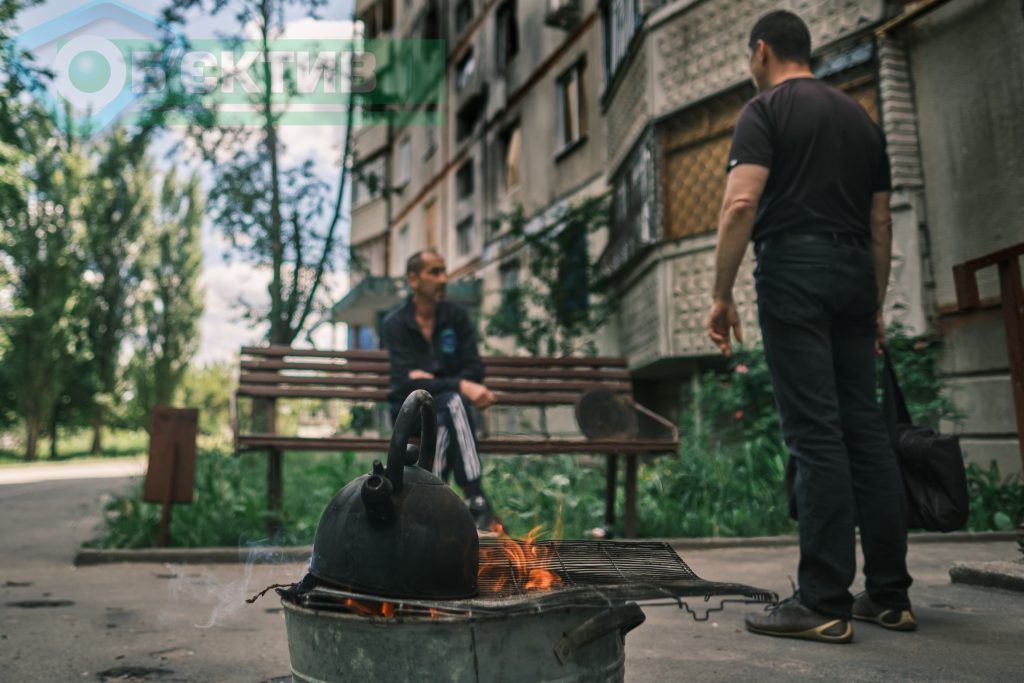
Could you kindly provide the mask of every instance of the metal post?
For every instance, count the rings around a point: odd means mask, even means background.
[[[618,455],[614,454],[608,454],[606,460],[605,521],[606,527],[610,530],[615,522],[615,505],[617,478],[618,460]]]
[[[625,534],[626,538],[636,538],[636,511],[638,456],[629,454],[626,458],[625,496],[625,507],[626,525]]]
[[[269,448],[268,455],[267,484],[268,488],[268,512],[267,529],[268,535],[273,536],[280,530],[280,514],[282,499],[282,452],[276,448]],[[265,408],[265,431],[269,434],[276,434],[276,399],[268,399]]]
[[[977,271],[995,265],[998,269],[1001,293],[1000,299],[1007,342],[1010,377],[1014,401],[1018,443],[1022,466],[1024,470],[1024,287],[1022,283],[1019,259],[1024,253],[1024,242],[1010,247],[954,266],[953,271],[959,311],[970,311],[981,307],[976,275]]]
[[[159,532],[158,543],[159,547],[167,547],[169,542],[169,532],[171,521],[171,511],[174,489],[177,475],[179,450],[178,443],[173,444],[170,468],[170,474],[167,480],[167,485],[165,489],[165,494],[162,505],[162,512]]]
[[[1024,288],[1022,284],[1019,258],[1007,258],[999,262],[999,271],[1001,291],[1001,300],[1006,334],[1011,381],[1015,407],[1018,442],[1022,466],[1024,470]]]

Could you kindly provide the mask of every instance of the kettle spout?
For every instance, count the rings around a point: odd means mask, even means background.
[[[392,499],[393,485],[386,475],[384,468],[380,461],[373,461],[373,472],[364,482],[361,488],[361,497],[369,518],[371,522],[386,524],[394,520],[395,510]]]

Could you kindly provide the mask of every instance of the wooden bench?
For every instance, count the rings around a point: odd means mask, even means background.
[[[499,406],[529,406],[539,408],[543,415],[550,407],[576,407],[587,392],[602,390],[613,392],[627,409],[632,408],[640,418],[649,422],[660,435],[587,439],[582,436],[553,437],[548,434],[517,436],[485,435],[477,441],[480,453],[505,455],[550,454],[601,454],[606,456],[605,522],[610,527],[615,521],[615,500],[619,458],[625,458],[625,530],[628,537],[636,536],[636,484],[638,457],[678,453],[679,434],[675,425],[633,401],[630,376],[624,359],[604,357],[483,357],[486,370],[485,384],[496,394]],[[335,435],[324,437],[289,436],[277,433],[277,399],[290,398],[339,399],[360,402],[386,402],[389,382],[389,365],[387,351],[339,351],[295,349],[287,346],[241,347],[239,388],[232,397],[231,412],[236,452],[268,451],[268,503],[270,511],[281,509],[281,455],[283,451],[341,451],[386,453],[389,440],[383,436]],[[261,410],[264,418],[259,432],[239,430],[239,399],[253,400],[254,415]]]

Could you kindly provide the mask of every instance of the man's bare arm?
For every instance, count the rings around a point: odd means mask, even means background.
[[[769,168],[754,164],[741,164],[732,169],[728,177],[723,203],[719,216],[716,255],[716,271],[713,292],[714,299],[722,301],[731,301],[734,282],[745,251],[750,240],[758,204],[768,177]]]
[[[769,174],[769,168],[754,164],[739,164],[729,174],[722,207],[719,217],[718,234],[715,259],[715,279],[713,289],[713,301],[706,320],[707,332],[713,343],[727,356],[731,354],[730,328],[738,341],[742,341],[742,332],[737,311],[732,298],[732,291],[738,270],[751,237],[758,204]]]
[[[876,342],[875,347],[876,353],[882,354],[882,346],[885,342],[884,305],[891,267],[892,241],[892,221],[890,209],[891,192],[886,191],[873,193],[870,214],[870,223],[872,250],[875,272],[878,303],[878,310],[876,318]]]
[[[878,192],[873,194],[870,215],[871,239],[875,270],[879,309],[884,305],[890,275],[892,248],[892,221],[890,209],[891,192]]]

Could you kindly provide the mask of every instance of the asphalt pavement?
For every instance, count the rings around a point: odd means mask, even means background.
[[[106,495],[129,484],[139,465],[129,462],[74,466],[86,470],[69,479],[66,472],[28,477],[13,467],[0,470],[0,681],[222,681],[257,682],[287,680],[290,672],[282,611],[273,592],[250,606],[244,599],[273,583],[297,581],[304,574],[303,564],[181,564],[131,563],[76,567],[72,564],[76,548],[95,533]],[[1023,678],[1020,655],[1024,633],[1024,593],[951,584],[947,571],[956,560],[1015,560],[1015,543],[993,542],[911,544],[910,562],[915,581],[910,593],[921,628],[915,633],[895,633],[857,622],[854,644],[837,646],[754,636],[743,631],[742,618],[748,607],[734,604],[698,623],[677,607],[645,607],[647,622],[627,635],[626,681],[667,681],[1017,681]],[[789,579],[796,574],[796,547],[737,547],[681,552],[685,560],[703,579],[740,582],[789,594]]]

